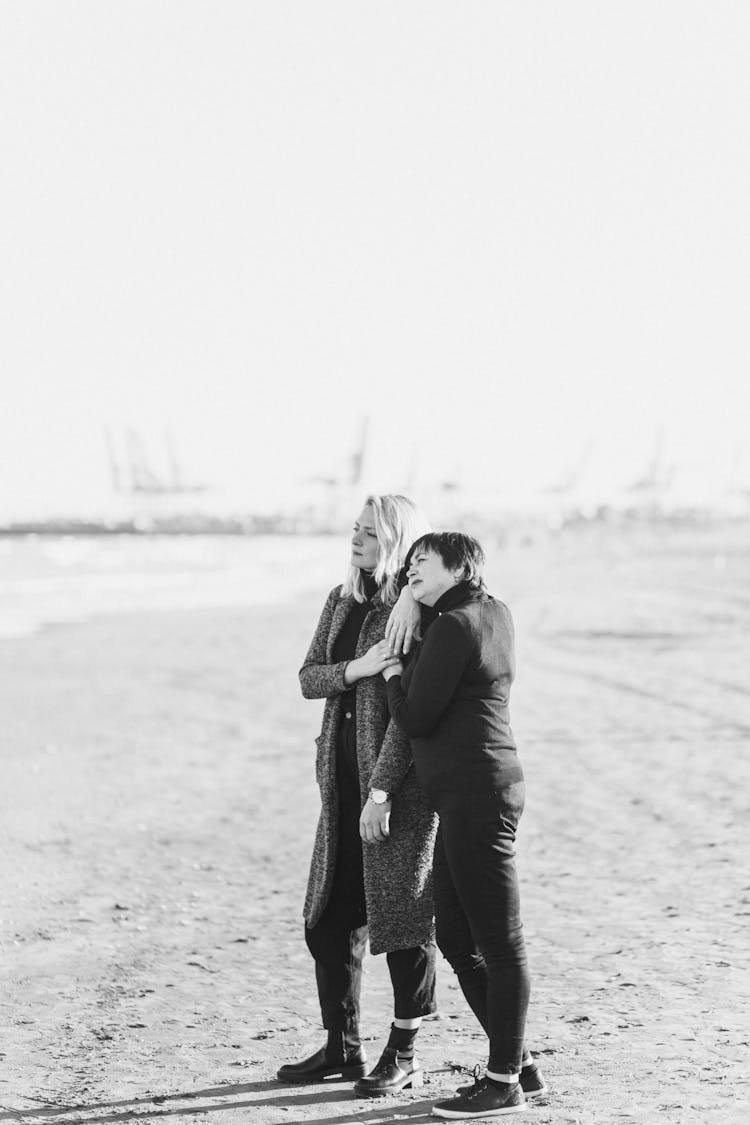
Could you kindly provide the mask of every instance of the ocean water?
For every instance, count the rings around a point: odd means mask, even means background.
[[[93,616],[157,610],[281,602],[310,590],[327,591],[343,573],[346,563],[345,544],[338,538],[308,536],[192,536],[188,537],[120,535],[116,536],[34,536],[0,539],[0,637],[24,636],[49,623],[79,621]]]
[[[94,616],[159,610],[280,603],[310,593],[319,601],[345,574],[348,558],[348,536],[33,536],[0,538],[0,638],[29,635],[44,625],[84,620]],[[750,606],[750,525],[697,528],[643,525],[616,528],[587,525],[552,534],[539,529],[497,529],[481,534],[487,557],[487,579],[490,591],[511,605],[522,629],[530,629],[541,612],[548,626],[569,629],[571,606],[580,605],[575,613],[598,628],[651,629],[676,615],[705,615],[710,604],[712,614],[745,620]]]

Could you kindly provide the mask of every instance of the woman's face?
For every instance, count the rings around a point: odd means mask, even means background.
[[[432,551],[418,550],[412,557],[407,575],[411,592],[416,600],[428,606],[433,606],[443,593],[452,588],[460,576],[461,571],[454,571],[446,568],[440,555]]]
[[[373,571],[377,565],[378,543],[375,527],[373,510],[371,505],[365,505],[354,524],[352,539],[351,564],[365,571]]]

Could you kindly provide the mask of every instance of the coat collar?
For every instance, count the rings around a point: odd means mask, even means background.
[[[343,598],[339,597],[334,609],[328,636],[326,650],[327,660],[330,662],[332,658],[333,648],[336,640],[347,617],[354,599],[351,595]]]
[[[326,648],[327,661],[332,661],[333,648],[346,619],[355,603],[354,597],[350,595],[338,600],[334,608]],[[384,610],[390,614],[390,609],[377,601],[372,603],[364,620],[360,634],[360,638],[357,645],[357,655],[361,654],[362,648],[361,643],[373,614]]]

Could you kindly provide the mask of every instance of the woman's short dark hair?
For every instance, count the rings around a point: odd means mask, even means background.
[[[479,589],[484,588],[483,573],[485,562],[485,556],[482,548],[478,541],[470,535],[457,531],[427,532],[413,543],[407,555],[406,566],[410,564],[412,556],[418,551],[430,551],[439,555],[445,567],[451,570],[463,569],[463,580],[473,587]]]

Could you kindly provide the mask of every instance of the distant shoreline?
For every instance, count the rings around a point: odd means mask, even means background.
[[[306,517],[276,516],[215,517],[198,515],[151,518],[132,518],[114,521],[69,518],[15,521],[0,526],[0,539],[34,536],[166,536],[183,537],[212,535],[232,537],[275,536],[335,536],[341,534],[341,528]],[[602,507],[592,514],[574,511],[561,515],[539,512],[498,512],[495,517],[470,511],[454,523],[480,525],[488,529],[495,527],[544,526],[558,530],[591,527],[660,526],[713,529],[721,527],[742,527],[750,524],[750,516],[700,509],[681,509],[670,511],[658,509],[625,509]]]
[[[323,526],[315,527],[291,520],[281,520],[252,517],[248,519],[162,519],[147,522],[139,520],[126,520],[113,523],[84,520],[27,521],[0,526],[0,538],[18,538],[26,536],[59,536],[63,535],[100,536],[135,535],[140,536],[194,536],[217,535],[243,537],[270,535],[318,535],[325,536],[339,534],[339,530]]]

